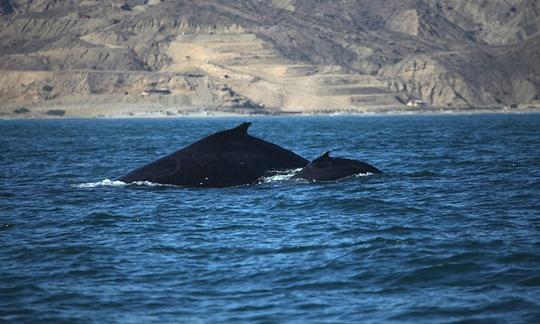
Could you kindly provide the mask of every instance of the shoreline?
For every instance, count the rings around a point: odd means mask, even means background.
[[[154,108],[154,110],[139,111],[141,109],[131,109],[121,108],[115,113],[109,108],[106,114],[96,114],[95,111],[78,108],[73,110],[67,107],[54,107],[42,108],[24,113],[6,112],[0,113],[0,120],[51,120],[74,119],[170,119],[193,118],[230,118],[253,117],[334,117],[347,116],[364,117],[387,116],[424,116],[451,115],[518,114],[529,114],[540,113],[540,106],[530,106],[525,108],[513,108],[491,107],[456,109],[439,109],[435,108],[429,109],[403,109],[362,111],[302,112],[272,111],[266,112],[246,113],[248,109],[239,109],[236,111],[204,110],[189,108],[180,110],[176,107],[169,107],[173,110],[177,108],[177,112],[173,113],[165,107]],[[56,115],[46,113],[52,111],[60,111],[63,113]]]
[[[227,117],[231,118],[277,116],[303,117],[316,116],[327,116],[331,117],[342,116],[408,116],[431,115],[460,115],[540,113],[540,105],[535,104],[521,105],[516,107],[492,106],[487,106],[467,108],[432,107],[383,106],[379,107],[364,107],[345,109],[331,109],[309,110],[305,109],[285,110],[278,108],[265,109],[261,107],[220,107],[182,106],[159,104],[132,104],[112,102],[111,103],[83,104],[56,104],[52,103],[30,106],[8,104],[0,107],[0,120],[27,119],[144,119],[161,118],[165,119],[176,118],[220,118]]]

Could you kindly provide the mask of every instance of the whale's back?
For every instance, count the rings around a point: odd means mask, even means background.
[[[300,168],[306,165],[308,161],[292,152],[279,146],[251,136],[247,132],[250,123],[245,123],[233,129],[216,133],[190,145],[178,151],[141,167],[118,179],[124,182],[146,181],[184,186],[207,187],[226,187],[253,183],[267,171],[272,170]]]

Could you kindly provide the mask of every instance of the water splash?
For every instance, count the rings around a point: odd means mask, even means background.
[[[156,183],[147,181],[138,181],[130,183],[126,183],[121,181],[115,180],[105,179],[98,182],[82,183],[73,186],[76,188],[86,188],[109,187],[114,187],[137,186],[160,187],[173,187],[173,185],[163,184]]]
[[[356,178],[360,178],[367,177],[373,175],[373,173],[369,172],[365,173],[360,173],[352,176]]]
[[[297,168],[299,169],[293,169],[280,171],[276,171],[270,174],[266,175],[265,175],[259,179],[258,183],[261,184],[279,182],[290,180],[295,174],[301,170],[301,168]]]

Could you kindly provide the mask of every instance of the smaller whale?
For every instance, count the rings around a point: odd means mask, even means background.
[[[328,151],[321,156],[313,161],[303,168],[292,177],[292,179],[303,179],[315,181],[331,181],[341,179],[353,175],[370,173],[373,174],[378,174],[383,173],[379,169],[365,162],[355,160],[336,157],[337,158],[330,157],[330,152]]]

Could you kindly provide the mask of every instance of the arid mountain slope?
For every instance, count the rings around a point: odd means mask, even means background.
[[[422,100],[433,106],[459,108],[538,104],[540,100],[540,6],[536,0],[369,0],[269,0],[200,0],[88,1],[0,0],[0,96],[4,112],[18,106],[84,105],[121,103],[171,106],[179,109],[209,109],[249,112],[280,112],[382,111],[400,109],[410,99]]]

